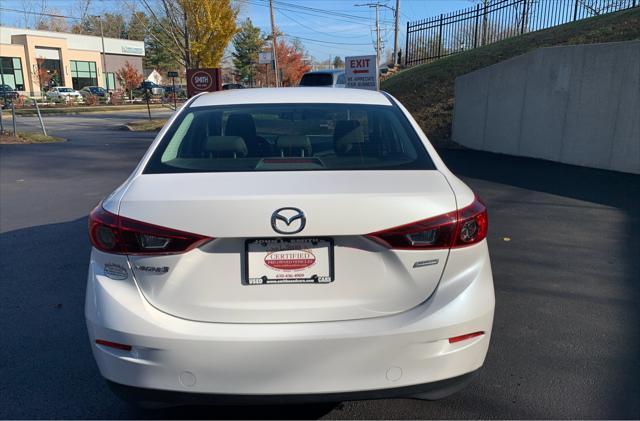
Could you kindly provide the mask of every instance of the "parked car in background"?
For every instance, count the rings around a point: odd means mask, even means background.
[[[134,96],[141,97],[144,93],[148,91],[152,95],[164,95],[165,89],[161,86],[151,81],[145,80],[141,84],[134,92]]]
[[[103,88],[98,86],[86,86],[80,90],[80,94],[84,97],[91,96],[91,95],[106,99],[110,96],[109,92]]]
[[[178,85],[172,86],[174,85],[166,85],[162,87],[164,90],[164,96],[168,96],[175,92],[178,98],[179,97],[186,97],[186,91],[182,86]]]
[[[245,89],[245,86],[241,84],[237,83],[226,83],[222,84],[222,90],[239,89]]]
[[[308,72],[303,75],[301,80],[298,86],[305,87],[322,87],[345,88],[345,73],[343,69],[334,69],[332,70],[321,70]]]
[[[19,97],[19,93],[12,88],[11,86],[4,84],[5,85],[0,85],[0,99],[4,100],[5,98],[8,100],[14,100],[18,98]]]
[[[83,98],[81,94],[78,91],[68,87],[57,86],[52,88],[48,92],[47,90],[46,96],[50,99],[54,101],[63,101],[74,100],[81,101]]]

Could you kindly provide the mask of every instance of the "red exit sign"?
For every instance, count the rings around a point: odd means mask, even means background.
[[[362,56],[355,56],[345,57],[345,82],[346,87],[351,88],[377,90],[379,85],[377,59],[375,55],[366,55]]]
[[[362,59],[354,59],[350,60],[350,66],[353,70],[353,73],[368,73],[369,71],[370,58],[364,58]]]

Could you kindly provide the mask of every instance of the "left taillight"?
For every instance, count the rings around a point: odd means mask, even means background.
[[[437,249],[457,247],[461,247],[477,243],[486,238],[488,227],[487,209],[481,200],[476,196],[473,202],[468,206],[457,211],[451,212],[420,221],[369,234],[367,237],[387,247],[394,249],[414,250],[427,249]]]
[[[100,203],[89,215],[89,235],[92,245],[99,250],[109,253],[142,255],[173,254],[182,253],[197,247],[213,238],[200,235],[172,229],[142,222],[113,214],[103,209]]]

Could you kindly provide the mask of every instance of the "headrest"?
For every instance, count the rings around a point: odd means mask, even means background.
[[[217,154],[226,154],[233,155],[237,157],[245,157],[248,152],[245,141],[240,136],[208,136],[205,148],[206,152]]]
[[[310,156],[312,150],[310,141],[307,136],[302,135],[286,135],[284,136],[279,136],[276,143],[277,149],[278,149],[284,152],[291,151],[299,155],[302,153],[299,151],[304,151],[304,156]]]
[[[350,153],[354,150],[353,145],[365,143],[364,133],[359,121],[355,120],[341,120],[336,122],[336,125],[334,131],[334,147],[336,154],[341,155]]]
[[[246,138],[252,138],[256,137],[256,129],[254,120],[251,114],[245,113],[235,113],[229,115],[225,127],[225,135],[230,136],[240,136]]]
[[[364,143],[364,133],[359,121],[355,120],[341,120],[336,122],[336,125],[334,131],[334,141],[343,144]]]

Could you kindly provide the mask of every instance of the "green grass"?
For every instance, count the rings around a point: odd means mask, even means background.
[[[63,138],[45,135],[41,133],[23,132],[18,132],[16,137],[7,132],[0,134],[0,143],[11,144],[39,143],[46,143],[61,142],[66,140]]]
[[[139,120],[127,123],[126,127],[127,127],[129,131],[159,131],[164,125],[167,121],[167,119],[156,119],[152,120]]]
[[[512,38],[405,70],[382,82],[381,88],[398,98],[411,112],[432,142],[440,146],[451,145],[451,126],[454,101],[454,82],[456,77],[542,47],[622,41],[640,39],[640,8],[628,10],[574,22]]]
[[[40,111],[42,115],[55,114],[69,114],[92,113],[118,112],[121,111],[146,111],[147,109],[146,104],[128,104],[124,105],[97,105],[89,106],[85,105],[69,106],[59,106],[53,107],[41,106]],[[15,108],[16,115],[37,115],[36,109],[29,104],[30,108]],[[150,104],[150,109],[169,109],[167,105],[159,104]],[[11,109],[3,109],[3,117],[6,115],[11,115]]]

